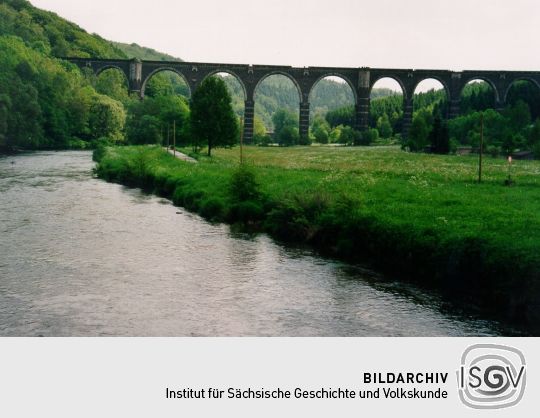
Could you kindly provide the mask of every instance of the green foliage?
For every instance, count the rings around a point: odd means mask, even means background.
[[[281,75],[271,75],[263,80],[258,86],[255,92],[255,114],[262,119],[266,127],[270,130],[274,127],[274,132],[277,130],[275,125],[273,125],[273,116],[278,110],[283,109],[291,113],[299,114],[298,113],[300,99],[298,90],[292,81],[288,77]]]
[[[241,165],[232,175],[230,187],[230,194],[232,202],[240,202],[248,200],[258,200],[261,195],[255,172],[252,168],[246,165]]]
[[[256,178],[255,170],[245,165],[242,165],[232,173],[229,190],[229,194],[231,203],[230,207],[229,220],[234,221],[247,222],[260,220],[263,214],[263,210],[262,195],[260,190],[260,186]]]
[[[109,42],[96,35],[91,35],[76,25],[57,16],[56,14],[35,8],[29,2],[21,0],[4,0],[0,5],[0,36],[14,35],[22,39],[31,48],[44,55],[52,55],[58,57],[67,57],[127,58],[125,54]]]
[[[51,56],[112,57],[125,58],[124,54],[96,35],[89,35],[85,31],[53,14],[35,8],[28,2],[11,0],[0,3],[0,148],[85,148],[93,145],[100,137],[111,134],[111,140],[122,140],[123,116],[121,104],[96,93],[92,85],[96,80],[84,77],[78,69]]]
[[[18,38],[7,36],[0,36],[0,133],[3,148],[67,148],[82,143],[78,140],[90,142],[110,133],[114,139],[121,139],[123,113],[120,104],[111,99],[98,95],[89,83],[77,69],[56,59],[45,56],[40,52],[28,47]]]
[[[372,128],[358,134],[355,141],[354,145],[359,145],[366,146],[370,145],[376,141],[377,141],[379,137],[379,133],[377,129]]]
[[[164,71],[153,75],[148,82],[145,89],[145,97],[150,97],[155,98],[161,96],[173,96],[178,95],[186,97],[189,97],[189,88],[183,78],[174,72],[168,71]]]
[[[517,81],[512,84],[508,92],[507,103],[510,107],[516,105],[518,101],[523,101],[527,104],[533,120],[535,120],[540,117],[540,88],[535,84],[530,81],[521,80],[523,81]]]
[[[393,129],[389,118],[387,113],[385,113],[380,117],[378,118],[377,123],[377,129],[380,135],[380,137],[386,139],[391,137],[393,133]]]
[[[431,145],[431,148],[434,153],[441,154],[448,154],[450,150],[450,141],[448,128],[447,124],[440,116],[436,116],[434,122],[433,128],[429,134],[428,140]]]
[[[257,116],[255,116],[254,119],[254,124],[253,143],[258,144],[264,144],[267,139],[267,133],[266,128],[264,124],[261,119]],[[244,142],[247,144],[246,140]]]
[[[329,111],[334,110],[349,105],[354,105],[355,101],[353,92],[350,86],[345,82],[336,81],[331,79],[322,79],[314,86],[310,96],[310,107],[312,115],[318,114],[323,115]]]
[[[185,98],[178,96],[172,96],[166,95],[155,98],[149,97],[142,101],[134,101],[130,103],[126,128],[128,141],[133,144],[166,144],[168,137],[169,144],[173,145],[173,132],[174,124],[176,124],[176,141],[177,145],[186,145],[190,142],[189,135],[189,122],[190,112],[189,107]]]
[[[116,42],[111,42],[115,47],[120,50],[129,58],[137,58],[141,60],[158,61],[171,61],[182,62],[183,60],[161,52],[159,52],[151,48],[144,47],[139,45],[135,43],[128,44]]]
[[[403,113],[403,98],[402,94],[398,94],[394,92],[382,97],[372,97],[370,108],[370,112],[369,123],[371,127],[375,127],[379,130],[381,138],[389,138],[393,132],[400,132]],[[387,122],[389,122],[391,130],[388,127]]]
[[[313,122],[313,125],[311,131],[314,137],[315,141],[321,144],[326,144],[329,142],[329,138],[331,130],[330,124],[321,116],[316,116]]]
[[[215,147],[229,147],[234,145],[238,142],[239,132],[238,123],[231,104],[231,98],[224,81],[220,77],[214,76],[205,79],[193,95],[191,108],[190,129],[193,141],[200,146],[203,143],[208,145],[208,155],[211,156],[211,150]]]
[[[505,110],[504,114],[508,120],[511,129],[515,132],[520,132],[526,128],[531,124],[531,115],[529,107],[523,100],[517,100],[516,102]]]
[[[347,106],[328,112],[326,115],[326,119],[330,126],[334,128],[340,125],[354,126],[355,120],[355,111],[354,106]]]
[[[346,126],[342,127],[339,139],[339,143],[346,145],[355,145],[359,143],[360,141],[360,133],[349,126]]]
[[[108,69],[100,74],[98,77],[91,75],[89,77],[97,92],[101,94],[106,95],[124,104],[128,104],[130,100],[128,88],[128,82],[123,72],[116,69]]]
[[[461,114],[468,114],[474,112],[483,111],[489,109],[493,109],[495,106],[495,94],[493,88],[486,82],[475,82],[467,84],[462,91],[460,104]]]
[[[274,127],[274,138],[280,146],[289,146],[298,144],[299,138],[298,123],[299,123],[297,114],[294,113],[285,109],[280,109],[273,115],[272,119]]]
[[[245,158],[253,163],[248,169],[252,174],[237,171],[237,150],[216,150],[213,159],[203,159],[196,165],[184,163],[155,147],[121,147],[109,149],[101,157],[97,172],[102,178],[154,189],[163,195],[171,197],[176,203],[217,221],[246,222],[257,230],[265,231],[280,239],[315,245],[328,254],[368,263],[391,274],[419,281],[429,286],[441,288],[493,307],[504,315],[519,306],[521,312],[533,309],[539,295],[537,281],[540,262],[539,242],[540,220],[540,181],[537,174],[540,162],[519,160],[513,167],[513,177],[519,179],[515,187],[509,188],[501,186],[508,173],[504,159],[486,159],[484,165],[484,183],[476,184],[477,158],[404,153],[393,147],[310,147],[278,148],[245,147]]]
[[[428,144],[428,137],[430,133],[429,122],[427,121],[428,115],[424,112],[420,112],[415,115],[407,137],[404,141],[402,147],[409,150],[413,152],[418,152],[424,150]]]
[[[433,110],[437,107],[441,114],[446,114],[447,108],[447,98],[446,91],[443,89],[436,90],[434,89],[428,90],[430,91],[415,94],[413,100],[414,108],[414,112],[427,109],[433,113]]]
[[[90,106],[89,128],[97,138],[104,137],[110,138],[115,141],[121,141],[124,139],[123,132],[126,119],[126,114],[123,105],[119,102],[105,95],[95,95]]]

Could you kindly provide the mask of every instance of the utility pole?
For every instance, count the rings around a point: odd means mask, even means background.
[[[484,125],[484,115],[482,111],[481,116],[480,123],[480,140],[479,161],[478,182],[481,183],[482,181],[482,171],[483,155]]]
[[[167,150],[169,150],[170,144],[170,126],[167,122]]]
[[[173,149],[174,155],[176,158],[176,122],[174,119],[173,124]]]

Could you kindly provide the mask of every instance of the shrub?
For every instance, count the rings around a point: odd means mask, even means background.
[[[205,199],[201,202],[199,211],[202,216],[207,219],[214,220],[222,220],[224,215],[225,205],[223,201],[214,197],[210,197]]]
[[[281,204],[269,212],[265,223],[265,227],[271,234],[284,241],[295,242],[301,242],[306,240],[309,235],[310,226],[308,220],[306,219],[302,210],[291,202],[286,202]]]
[[[379,134],[377,129],[369,129],[365,131],[356,136],[354,145],[355,144],[356,145],[368,146],[379,138]]]
[[[236,222],[247,223],[261,221],[264,217],[264,210],[261,202],[250,200],[234,203],[230,208],[228,216],[228,220],[233,223]]]
[[[259,185],[256,179],[255,173],[252,169],[245,165],[241,165],[232,175],[231,181],[229,189],[231,200],[235,203],[250,200],[257,200],[260,198],[261,194],[259,190]]]

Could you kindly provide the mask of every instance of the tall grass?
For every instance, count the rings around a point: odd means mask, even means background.
[[[240,222],[258,230],[267,232],[280,240],[307,243],[332,256],[364,262],[393,275],[434,287],[505,318],[528,322],[537,329],[540,312],[540,163],[533,161],[515,162],[511,172],[516,185],[509,187],[503,186],[508,174],[507,162],[490,158],[484,163],[484,183],[476,184],[477,161],[473,157],[439,156],[405,153],[393,147],[361,148],[303,147],[285,149],[248,147],[244,152],[248,168],[238,169],[238,150],[217,150],[213,159],[201,158],[198,164],[183,163],[158,148],[144,147],[109,148],[101,155],[97,171],[101,178],[151,190],[170,198],[177,204],[215,221]]]

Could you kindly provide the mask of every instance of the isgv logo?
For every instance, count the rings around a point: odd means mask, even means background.
[[[477,409],[499,409],[514,406],[523,398],[526,384],[526,367],[525,358],[521,351],[512,347],[495,344],[476,344],[466,349],[461,358],[461,366],[457,373],[458,377],[459,395],[462,402],[469,407]]]

